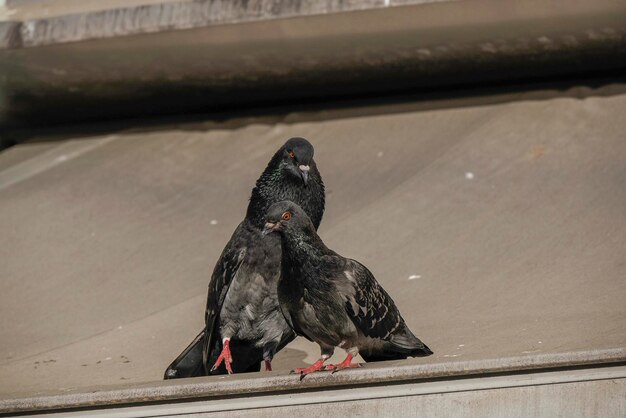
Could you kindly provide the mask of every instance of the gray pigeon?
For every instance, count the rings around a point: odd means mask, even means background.
[[[280,308],[290,326],[299,334],[319,344],[321,348],[321,358],[310,367],[293,370],[303,376],[309,373],[322,370],[338,370],[360,366],[351,361],[359,352],[366,361],[371,361],[432,355],[432,351],[410,331],[392,299],[376,280],[368,269],[357,261],[343,257],[328,249],[317,234],[316,229],[305,211],[294,202],[284,201],[272,205],[267,212],[264,233],[271,237],[277,233],[281,236],[282,250],[281,276],[278,285],[278,293]],[[340,347],[347,351],[347,357],[341,364],[324,366],[324,362],[334,353],[334,347]]]
[[[277,282],[280,275],[281,249],[279,236],[263,236],[264,216],[270,206],[279,201],[288,199],[299,203],[311,218],[315,228],[319,226],[323,215],[325,202],[324,185],[313,158],[314,150],[311,144],[304,138],[291,138],[274,155],[253,189],[245,218],[236,229],[217,262],[210,281],[205,316],[205,328],[168,368],[165,373],[165,379],[225,373],[259,371],[261,361],[265,360],[266,370],[271,370],[271,361],[275,353],[296,337],[279,310],[277,296]]]

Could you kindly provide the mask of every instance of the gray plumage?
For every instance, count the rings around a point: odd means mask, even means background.
[[[314,150],[311,144],[303,138],[292,138],[277,151],[258,180],[252,192],[246,215],[233,234],[216,264],[209,286],[205,316],[205,328],[187,348],[166,370],[165,378],[189,377],[210,374],[226,373],[226,360],[213,371],[212,368],[225,348],[222,342],[227,339],[233,361],[230,365],[234,373],[260,370],[260,361],[265,360],[268,368],[275,353],[296,337],[278,308],[277,282],[280,275],[281,249],[279,236],[263,236],[264,215],[269,207],[276,202],[286,199],[298,202],[311,217],[316,229],[321,221],[325,202],[323,182],[313,159]]]
[[[308,216],[298,205],[292,202],[279,202],[270,208],[266,216],[265,232],[268,236],[279,235],[270,232],[278,232],[281,237],[282,255],[281,277],[278,286],[278,295],[280,307],[288,322],[297,333],[320,345],[322,354],[319,365],[330,356],[338,345],[350,354],[342,368],[347,367],[352,357],[359,352],[366,361],[405,358],[409,356],[426,356],[432,354],[431,350],[410,331],[391,297],[380,285],[369,270],[359,262],[341,256],[325,246]],[[322,369],[303,369],[308,372]]]

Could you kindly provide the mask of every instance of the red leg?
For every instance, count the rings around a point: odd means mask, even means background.
[[[265,371],[272,371],[271,361],[270,360],[266,360],[264,361],[265,363]]]
[[[231,366],[232,361],[232,356],[229,347],[230,343],[229,339],[224,339],[223,345],[223,349],[220,355],[211,369],[212,372],[219,367],[223,360],[228,373],[229,374],[233,373]]]
[[[353,355],[350,353],[348,353],[347,356],[343,362],[333,365],[329,365],[325,366],[324,370],[331,370],[334,372],[333,373],[340,370],[351,368],[358,368],[362,366],[358,363],[352,363]]]
[[[304,368],[297,368],[292,371],[292,373],[300,374],[301,376],[300,380],[302,380],[307,374],[312,373],[318,371],[323,371],[324,369],[324,361],[329,357],[323,357],[318,360],[312,365],[308,367]]]

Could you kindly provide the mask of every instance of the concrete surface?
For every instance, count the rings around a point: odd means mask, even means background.
[[[326,26],[326,34],[330,36],[350,30],[351,34],[368,33],[373,29],[360,26],[363,13],[387,10],[398,18],[394,21],[375,22],[377,28],[383,28],[387,31],[396,31],[408,25],[409,17],[418,19],[412,26],[430,27],[464,25],[480,22],[486,27],[491,23],[515,22],[540,18],[545,19],[604,15],[612,13],[622,14],[626,7],[618,0],[575,0],[547,3],[524,0],[513,3],[490,0],[328,0],[319,3],[300,0],[256,0],[223,2],[218,0],[110,0],[105,1],[87,0],[33,0],[17,4],[0,5],[0,22],[21,22],[21,27],[15,29],[21,41],[17,44],[7,45],[0,43],[0,48],[13,47],[30,47],[126,36],[160,31],[183,30],[201,27],[292,18],[308,18],[325,15],[347,15],[354,23],[344,27]],[[425,24],[419,14],[439,18]],[[465,12],[460,15],[446,16],[445,11]],[[371,16],[384,17],[384,13]]]
[[[626,379],[625,350],[621,350],[621,362],[552,369],[524,370],[522,358],[503,358],[496,361],[454,361],[443,364],[381,368],[375,365],[352,373],[338,374],[326,373],[308,376],[302,383],[297,376],[259,375],[242,379],[235,376],[219,380],[207,378],[185,379],[175,383],[168,381],[151,385],[137,385],[114,388],[89,388],[79,392],[58,393],[40,397],[0,400],[0,413],[41,413],[54,416],[79,416],[136,417],[206,415],[266,416],[289,417],[296,413],[300,416],[332,415],[395,416],[412,416],[425,414],[429,416],[553,416],[557,411],[561,416],[580,417],[596,416],[621,417],[626,411]],[[509,372],[493,374],[483,372],[488,363],[509,364]],[[584,357],[575,353],[563,353],[550,357],[563,359],[569,356],[571,365],[574,359]],[[427,379],[436,373],[439,368],[439,379]],[[413,374],[409,379],[405,372],[408,368]],[[595,351],[595,357],[607,354]],[[519,368],[510,367],[515,362]],[[494,368],[501,371],[507,368]]]
[[[20,128],[91,120],[216,111],[247,105],[334,98],[357,94],[374,94],[411,89],[431,90],[445,86],[471,85],[558,76],[578,76],[592,72],[614,72],[626,70],[626,3],[621,0],[561,0],[548,2],[487,0],[435,1],[332,0],[321,2],[266,0],[224,2],[216,0],[188,1],[159,1],[121,6],[118,0],[107,2],[63,0],[42,7],[26,6],[5,9],[4,18],[0,17],[0,127]]]
[[[190,2],[194,0],[82,0],[5,0],[4,7],[1,9],[0,20],[18,20],[22,21],[27,20],[43,19],[62,16],[91,13],[104,10],[134,8],[149,5],[155,5],[167,3],[179,3]]]
[[[33,0],[20,3],[0,4],[0,22],[14,22],[20,25],[14,29],[19,41],[5,44],[0,37],[0,48],[30,47],[117,37],[162,31],[181,30],[209,26],[331,14],[380,9],[392,7],[442,2],[448,2],[452,0],[354,0],[350,1],[328,0],[323,2],[272,0],[235,1],[225,2],[213,0],[112,0],[103,1],[88,0]],[[592,10],[605,9],[592,6],[587,0],[577,0],[579,4]],[[334,30],[330,28],[329,35]]]
[[[48,136],[0,153],[0,307],[0,393],[5,397],[42,394],[48,391],[160,380],[166,366],[202,327],[207,280],[220,251],[244,213],[250,189],[275,149],[291,136],[307,136],[316,147],[316,159],[328,189],[328,208],[319,233],[330,247],[367,265],[396,301],[410,326],[435,352],[434,356],[399,363],[408,365],[626,347],[626,198],[625,85],[613,84],[596,89],[578,88],[332,109],[216,122],[176,124],[95,135],[59,134],[52,144]],[[275,358],[276,376],[316,359],[317,346],[298,338]]]

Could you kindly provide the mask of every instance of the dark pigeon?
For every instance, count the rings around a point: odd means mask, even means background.
[[[239,225],[224,249],[214,269],[209,286],[205,319],[205,328],[166,370],[165,379],[199,376],[204,375],[259,371],[261,361],[265,360],[266,370],[271,370],[271,361],[275,353],[296,337],[280,312],[277,297],[277,284],[280,274],[281,252],[280,238],[276,235],[266,236],[262,234],[265,221],[264,216],[271,205],[285,199],[298,202],[310,217],[316,229],[319,225],[323,215],[325,202],[324,185],[313,158],[314,150],[311,144],[303,138],[291,138],[274,155],[253,188],[245,219]]]
[[[293,370],[303,377],[308,373],[321,370],[338,370],[360,366],[350,361],[359,353],[367,361],[372,361],[432,355],[432,351],[410,331],[392,299],[376,280],[368,269],[357,261],[343,257],[326,247],[316,232],[316,228],[307,215],[297,204],[288,201],[275,203],[267,213],[264,233],[270,235],[281,235],[282,255],[281,277],[278,284],[278,294],[281,311],[295,332],[321,345],[321,358],[310,367]],[[331,357],[336,346],[346,350],[348,355],[341,364],[324,366],[324,361]]]

